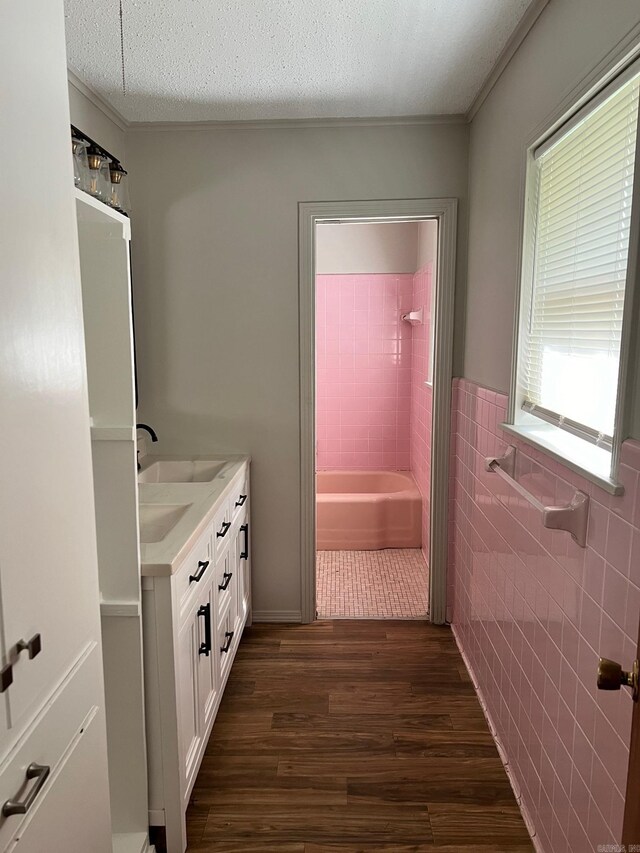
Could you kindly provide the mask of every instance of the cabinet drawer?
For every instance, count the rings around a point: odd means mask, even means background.
[[[176,596],[182,616],[191,605],[193,600],[212,577],[213,572],[212,559],[212,529],[210,525],[200,538],[180,568],[175,574]]]
[[[237,479],[232,485],[230,498],[231,520],[234,525],[241,514],[247,512],[249,500],[249,479],[248,470],[245,470],[240,478]]]
[[[217,631],[217,646],[219,657],[219,671],[221,684],[223,684],[229,671],[234,654],[237,637],[235,629],[235,614],[230,605],[219,619]]]
[[[17,836],[23,836],[23,827],[35,821],[38,810],[60,782],[56,777],[62,774],[66,756],[80,746],[90,721],[91,723],[95,771],[87,778],[76,778],[72,769],[63,772],[78,793],[86,786],[93,785],[98,798],[95,808],[96,835],[93,850],[100,851],[110,849],[109,796],[106,774],[101,772],[107,761],[103,711],[101,707],[101,661],[98,646],[94,647],[63,683],[43,712],[38,715],[24,737],[0,766],[0,805],[9,800],[23,800],[33,793],[39,779],[35,776],[27,780],[27,768],[32,764],[48,767],[50,771],[26,815],[16,814],[0,820],[0,850],[12,849]],[[27,833],[17,850],[60,850],[73,849],[59,843],[52,826],[48,834],[48,844],[40,848],[26,844]],[[66,821],[70,825],[80,817],[70,803],[69,809],[62,817],[61,830]],[[99,833],[106,828],[106,841]]]
[[[42,795],[34,803],[16,840],[8,849],[12,853],[42,853],[46,851],[82,851],[86,853],[112,853],[111,825],[107,806],[109,793],[108,787],[95,783],[100,778],[95,769],[105,762],[101,714],[96,711],[89,716],[62,757],[59,767],[50,778],[46,791],[43,786]]]
[[[214,517],[213,528],[214,552],[216,562],[221,554],[222,554],[232,538],[231,533],[230,502],[227,496]]]
[[[226,553],[217,561],[215,568],[215,579],[214,586],[217,602],[217,610],[218,618],[220,618],[227,608],[233,605],[236,584],[235,571],[232,549],[227,549]]]

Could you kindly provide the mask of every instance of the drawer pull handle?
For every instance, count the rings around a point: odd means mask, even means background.
[[[241,525],[240,531],[244,533],[245,537],[244,549],[242,551],[240,555],[240,559],[247,560],[249,555],[249,527],[248,523]]]
[[[189,576],[189,583],[195,582],[199,582],[202,578],[209,564],[209,561],[198,561],[198,569],[196,573]]]
[[[23,651],[28,651],[28,656],[30,660],[36,657],[40,653],[42,648],[41,635],[38,633],[27,641],[23,639],[19,640],[15,647],[16,655],[18,655]]]
[[[220,649],[221,653],[226,653],[229,651],[234,634],[234,631],[229,632],[225,630],[225,641],[224,645]]]
[[[240,494],[238,501],[235,502],[235,507],[242,507],[245,503],[247,499],[248,496],[245,494],[241,495]]]
[[[6,691],[13,682],[13,668],[11,664],[6,664],[0,671],[0,694]]]
[[[225,591],[227,589],[232,578],[232,573],[223,572],[223,583],[218,585],[218,589],[221,591]]]
[[[217,532],[216,535],[219,538],[224,538],[226,535],[231,526],[231,522],[224,522],[221,531]]]
[[[203,654],[208,657],[211,650],[211,606],[209,601],[206,605],[202,605],[198,610],[198,618],[204,617],[205,635],[205,641],[199,646],[199,655]]]
[[[26,814],[34,802],[42,788],[50,772],[50,766],[33,763],[27,767],[26,774],[26,780],[37,780],[35,784],[24,801],[7,800],[3,805],[2,810],[2,814],[5,818],[13,815]]]

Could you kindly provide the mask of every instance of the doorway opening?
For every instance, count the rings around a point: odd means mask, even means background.
[[[317,223],[315,236],[316,496],[316,606],[318,618],[426,618],[428,611],[429,513],[435,272],[437,268],[438,223],[436,219],[367,222],[347,220]]]
[[[301,609],[303,622],[332,617],[427,618],[438,625],[446,621],[446,570],[448,554],[448,485],[457,201],[453,198],[354,202],[316,202],[299,204],[300,290]],[[353,254],[356,243],[372,247],[366,267]],[[374,256],[386,259],[387,267],[375,269],[371,262]]]

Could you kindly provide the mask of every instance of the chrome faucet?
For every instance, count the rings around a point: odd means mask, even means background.
[[[158,441],[158,437],[154,429],[150,426],[141,422],[136,425],[136,430],[141,429],[146,431],[150,434],[151,439],[154,443]],[[139,472],[141,469],[141,465],[139,459],[139,449],[137,452],[137,468]]]

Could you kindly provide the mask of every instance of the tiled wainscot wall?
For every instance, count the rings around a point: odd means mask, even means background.
[[[461,379],[454,383],[448,608],[457,640],[470,666],[525,812],[534,831],[536,847],[545,853],[595,850],[597,845],[621,841],[632,704],[628,691],[602,692],[595,688],[599,655],[630,664],[635,659],[640,611],[640,498],[638,491],[640,444],[628,440],[623,446],[620,480],[625,485],[625,496],[613,497],[543,454],[503,433],[498,425],[505,419],[506,397]],[[565,503],[578,488],[591,496],[587,548],[578,547],[568,533],[544,529],[538,512],[497,475],[484,470],[485,456],[499,455],[509,443],[517,446],[516,478],[545,504]]]

